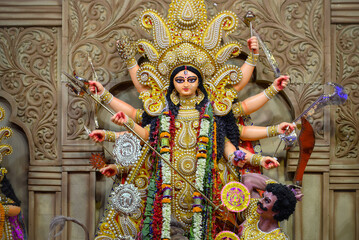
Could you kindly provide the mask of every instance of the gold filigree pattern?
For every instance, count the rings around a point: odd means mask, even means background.
[[[358,159],[358,144],[359,140],[358,136],[359,130],[359,91],[358,93],[359,85],[359,69],[358,65],[359,59],[359,43],[357,40],[359,37],[359,27],[356,25],[347,25],[349,26],[338,25],[336,29],[337,42],[336,59],[336,68],[337,82],[343,86],[348,93],[348,101],[343,105],[336,108],[336,144],[335,155],[337,158]]]
[[[138,20],[143,8],[150,8],[159,9],[159,13],[163,13],[165,7],[169,4],[168,0],[123,1],[109,0],[88,1],[84,0],[70,0],[68,3],[69,16],[68,45],[66,50],[68,54],[63,56],[68,57],[68,66],[64,66],[69,72],[74,71],[80,76],[89,79],[93,79],[91,67],[87,59],[90,55],[99,81],[108,89],[121,82],[128,81],[127,70],[127,66],[118,55],[116,48],[116,40],[123,36],[129,36],[134,39],[138,39],[148,37],[145,31],[138,27]],[[68,140],[88,139],[88,137],[83,128],[84,123],[90,125],[94,109],[92,100],[79,98],[69,92],[67,111],[67,129],[66,134]]]
[[[11,146],[8,144],[2,143],[3,140],[11,137],[13,132],[12,132],[11,128],[7,127],[0,127],[0,163],[2,163],[4,157],[11,154],[13,150]],[[0,105],[0,121],[2,121],[5,117],[5,110]]]
[[[57,50],[57,42],[59,38],[59,32],[57,28],[2,28],[0,31],[0,51],[2,58],[0,65],[1,91],[4,91],[11,95],[16,103],[17,109],[17,117],[29,131],[29,144],[32,149],[31,156],[32,160],[57,160],[57,145],[58,141],[56,137],[57,114],[57,80],[58,76],[57,69],[58,59]]]
[[[243,17],[248,10],[253,10],[256,16],[253,26],[257,31],[272,52],[279,65],[281,72],[290,74],[293,82],[305,83],[310,82],[324,82],[323,71],[324,73],[324,54],[324,17],[323,0],[315,1],[304,1],[299,0],[287,1],[269,1],[261,0],[257,1],[245,0],[239,1],[218,1],[215,10],[220,11],[227,9],[231,9],[239,16]],[[261,52],[260,57],[261,68],[258,69],[258,79],[273,79],[273,72],[264,56]],[[242,22],[238,25],[239,30],[232,33],[228,38],[235,40],[242,39],[241,43],[246,46],[245,40],[250,36],[249,28]]]

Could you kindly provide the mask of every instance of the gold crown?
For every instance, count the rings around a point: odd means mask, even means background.
[[[191,65],[197,68],[200,72],[203,78],[204,85],[209,95],[210,100],[214,102],[214,110],[217,115],[226,115],[231,109],[233,100],[237,95],[236,91],[226,86],[238,83],[242,77],[242,73],[239,67],[225,64],[228,59],[239,55],[242,49],[240,42],[231,42],[221,45],[222,33],[224,31],[228,34],[234,31],[238,24],[238,19],[234,13],[229,11],[224,11],[219,13],[207,23],[207,12],[203,0],[173,0],[169,7],[167,23],[155,10],[148,9],[142,12],[140,19],[141,26],[148,32],[152,29],[153,41],[141,39],[137,41],[137,46],[139,53],[145,55],[149,61],[142,64],[140,68],[137,72],[137,76],[141,84],[149,86],[152,89],[141,93],[140,97],[143,101],[145,110],[150,115],[155,116],[160,114],[165,106],[165,94],[169,85],[169,78],[173,70],[177,67],[183,65]]]

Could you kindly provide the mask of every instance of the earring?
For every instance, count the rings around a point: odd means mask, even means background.
[[[199,89],[197,89],[197,93],[196,100],[197,104],[198,104],[203,100],[205,96],[201,90]]]
[[[178,105],[180,101],[179,97],[178,96],[177,92],[174,88],[171,94],[170,93],[170,97],[171,101],[175,104],[173,105]]]

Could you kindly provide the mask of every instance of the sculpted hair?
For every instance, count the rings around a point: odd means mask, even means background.
[[[239,140],[239,132],[238,128],[236,124],[236,120],[231,110],[227,115],[223,116],[214,116],[217,124],[217,155],[219,160],[223,155],[224,149],[225,137],[227,137],[236,148],[238,148]],[[175,89],[173,80],[176,75],[181,71],[186,69],[196,74],[198,78],[199,83],[198,88],[201,90],[205,97],[199,104],[196,104],[196,108],[200,113],[209,101],[207,92],[203,84],[203,79],[200,72],[195,68],[191,66],[187,66],[183,65],[176,68],[172,73],[170,77],[170,84],[167,91],[166,98],[169,111],[177,118],[178,112],[180,106],[173,103],[170,98],[171,93]],[[153,117],[149,116],[145,111],[143,115],[142,127],[146,126],[147,124],[151,124],[151,132],[155,130],[156,126],[155,124],[157,117]]]
[[[295,210],[296,202],[297,202],[294,193],[286,186],[282,184],[278,183],[272,183],[274,184],[269,184],[267,185],[265,191],[270,192],[277,197],[277,201],[275,202],[273,206],[272,211],[279,212],[273,217],[278,221],[282,221],[287,219],[292,215]]]
[[[1,183],[1,193],[2,193],[8,198],[9,198],[15,202],[15,204],[13,205],[19,206],[21,205],[21,201],[16,196],[11,184],[7,178],[5,175]]]

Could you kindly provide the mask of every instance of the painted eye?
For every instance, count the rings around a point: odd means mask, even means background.
[[[178,83],[182,83],[186,80],[183,78],[175,78],[175,81]]]
[[[193,83],[197,81],[197,77],[188,77],[187,80],[189,83]]]

